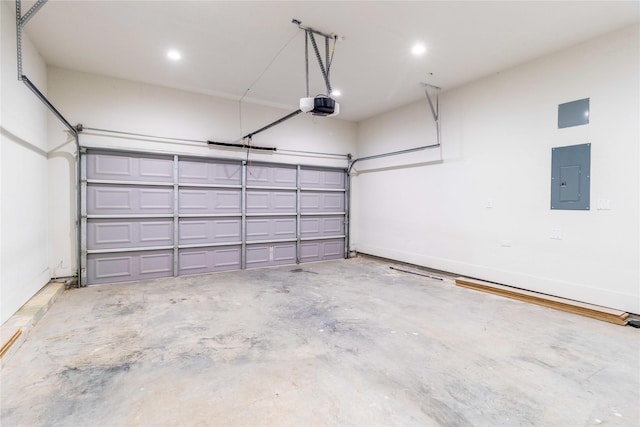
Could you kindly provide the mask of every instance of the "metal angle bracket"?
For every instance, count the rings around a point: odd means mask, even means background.
[[[27,23],[44,5],[49,0],[39,0],[22,16],[22,4],[21,0],[16,0],[16,29],[17,51],[17,64],[18,80],[21,81],[23,77],[22,50],[22,34],[23,28]]]
[[[20,18],[20,22],[22,26],[26,25],[26,24],[42,7],[49,0],[39,0]],[[18,3],[21,0],[17,0]]]
[[[367,156],[353,159],[349,155],[349,165],[347,169],[347,175],[350,176],[353,168],[357,162],[399,155],[434,148],[441,147],[440,127],[439,116],[439,93],[441,89],[440,87],[421,82],[420,84],[425,87],[425,93],[436,127],[436,144],[434,144],[407,149]],[[435,104],[428,89],[435,89],[436,91]]]
[[[439,92],[441,89],[440,87],[432,85],[425,83],[421,83],[425,89],[425,94],[431,110],[435,122],[437,122],[439,118]],[[429,91],[430,88],[436,90],[436,100],[435,107]]]
[[[310,40],[327,90],[326,96],[330,96],[332,91],[330,80],[330,71],[335,44],[339,38],[337,34],[327,34],[306,26],[303,26],[301,21],[294,18],[291,22],[296,25],[301,29],[305,31],[305,62],[306,70],[307,92],[307,98],[309,95],[309,75],[308,52],[308,42]],[[323,37],[325,40],[325,58],[323,62],[314,34]],[[330,40],[334,40],[334,47],[330,55]]]
[[[440,134],[439,111],[439,93],[442,88],[426,83],[422,82],[427,100],[435,123],[436,124],[437,144],[440,145]],[[430,93],[429,94],[429,89],[435,89],[436,93],[435,98],[435,105]]]

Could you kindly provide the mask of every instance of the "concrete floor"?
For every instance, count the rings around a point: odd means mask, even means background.
[[[3,426],[251,425],[256,426],[392,425],[405,426],[529,426],[640,426],[640,331],[469,290],[448,283],[389,270],[389,263],[360,258],[312,264],[85,288],[65,292],[33,330],[28,339],[2,370],[1,419]]]

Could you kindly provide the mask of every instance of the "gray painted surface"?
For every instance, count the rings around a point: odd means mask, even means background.
[[[260,165],[249,164],[247,167],[247,186],[254,186],[281,187],[289,187],[295,190],[296,184],[296,176],[297,172],[295,167],[288,166]]]
[[[589,124],[590,108],[590,99],[588,98],[578,100],[558,105],[558,128],[564,128]]]
[[[87,178],[101,180],[132,181],[141,181],[173,183],[173,157],[151,155],[139,156],[134,156],[125,154],[111,153],[101,153],[97,155],[88,156],[87,169]]]
[[[227,217],[223,218],[181,218],[179,221],[179,245],[199,244],[233,242],[241,242],[241,220],[239,217]]]
[[[301,235],[303,238],[339,236],[344,235],[345,227],[344,216],[306,216],[301,218]]]
[[[281,217],[274,217],[254,218],[252,217],[247,219],[247,241],[273,240],[292,239],[296,239],[296,216],[287,217],[283,216]]]
[[[193,274],[240,269],[240,244],[233,246],[183,249],[179,249],[179,275]]]
[[[300,248],[300,256],[301,262],[308,262],[344,258],[344,241],[341,239],[331,239],[333,240],[315,241],[306,241],[301,243]]]
[[[163,277],[168,277],[173,275],[173,251],[170,249],[160,250],[131,252],[88,254],[87,259],[88,275],[87,277],[90,284],[97,284],[118,282],[125,281],[133,281]]]
[[[573,146],[557,147],[552,149],[551,203],[551,209],[556,210],[590,210],[590,180],[591,148],[590,144],[582,144]]]
[[[62,294],[3,368],[0,395],[0,416],[3,426],[499,426],[599,426],[637,427],[640,423],[640,331],[454,286],[450,283],[390,270],[387,263],[358,258],[294,266],[229,272],[69,290]]]
[[[167,246],[173,245],[173,221],[170,219],[89,219],[87,222],[87,244],[92,250],[109,249],[136,247]]]
[[[179,170],[178,175],[180,183],[202,184],[215,185],[235,185],[240,186],[241,182],[241,165],[237,162],[221,162],[223,161],[212,162],[196,159],[179,159]]]
[[[171,214],[173,211],[173,189],[151,186],[135,186],[94,184],[90,184],[87,189],[87,211],[88,215],[128,215]]]
[[[270,266],[291,264],[295,264],[296,260],[296,246],[295,242],[290,243],[255,244],[247,244],[247,268],[265,267]]]
[[[321,169],[311,169],[307,167],[303,167],[301,171],[301,188],[315,188],[338,189],[345,189],[345,174],[340,171]]]
[[[179,193],[179,205],[178,209],[180,214],[240,214],[241,210],[241,189],[218,189],[196,188],[180,188]]]
[[[237,161],[137,153],[104,152],[91,150],[87,155],[86,240],[87,284],[137,280],[147,277],[193,274],[243,268],[243,256],[246,268],[280,265],[345,257],[344,247],[339,251],[337,241],[344,245],[345,197],[345,172],[341,170],[272,164],[243,164]],[[171,273],[166,267],[171,261],[174,265]],[[243,166],[247,177],[243,183]],[[174,253],[169,257],[168,246]]]
[[[343,212],[345,207],[344,202],[344,197],[343,193],[331,192],[313,192],[309,191],[301,193],[301,207],[302,213],[318,213],[327,212],[336,213]]]
[[[247,214],[253,214],[258,213],[263,214],[282,213],[295,214],[296,210],[296,195],[295,191],[279,191],[257,190],[247,190]]]

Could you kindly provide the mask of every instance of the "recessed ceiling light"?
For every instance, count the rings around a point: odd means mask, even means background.
[[[332,96],[336,97],[340,97],[341,95],[341,91],[337,89],[333,89],[335,90],[332,90],[331,95]]]
[[[411,53],[416,56],[419,56],[425,53],[426,52],[426,48],[423,44],[419,43],[417,43],[413,45],[411,49]]]
[[[179,51],[175,50],[169,50],[167,53],[167,57],[172,60],[175,61],[177,61],[181,59],[182,57],[181,53]]]

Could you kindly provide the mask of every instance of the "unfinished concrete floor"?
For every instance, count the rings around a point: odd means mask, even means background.
[[[362,258],[312,264],[85,288],[65,292],[32,331],[30,337],[2,370],[2,426],[250,425],[255,426],[395,425],[400,426],[529,426],[640,425],[640,331],[469,290],[447,283],[390,270],[388,263]]]

